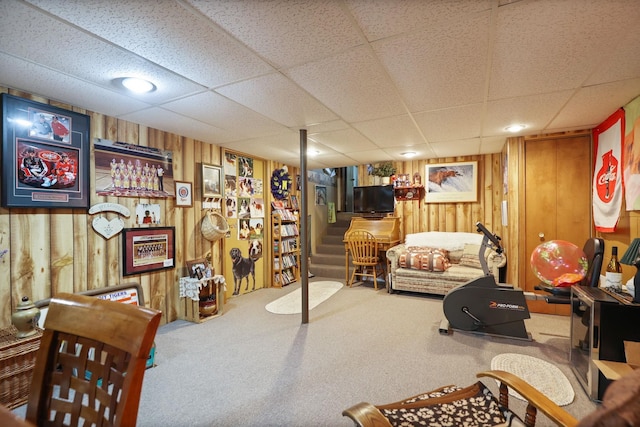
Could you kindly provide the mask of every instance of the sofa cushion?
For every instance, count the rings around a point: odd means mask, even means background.
[[[457,250],[463,250],[466,243],[478,244],[479,246],[482,242],[483,236],[479,234],[463,232],[443,232],[431,231],[429,232],[424,232],[407,234],[405,238],[405,244],[407,247],[420,246],[436,247],[450,251]]]
[[[408,268],[425,271],[438,272],[445,272],[450,266],[450,262],[448,256],[448,251],[439,248],[423,247],[408,247],[406,251],[401,254],[398,261],[401,268]]]
[[[466,243],[459,264],[464,266],[476,268],[481,269],[482,267],[480,263],[479,254],[480,249],[481,245]]]

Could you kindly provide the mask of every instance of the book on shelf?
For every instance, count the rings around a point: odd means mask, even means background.
[[[291,195],[290,198],[290,203],[291,209],[295,210],[299,210],[299,206],[298,199],[296,195]]]

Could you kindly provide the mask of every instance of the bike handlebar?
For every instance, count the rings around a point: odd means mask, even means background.
[[[482,232],[496,247],[495,251],[499,254],[502,253],[503,250],[500,243],[500,237],[496,235],[491,233],[482,223],[478,221],[476,224],[478,232]]]

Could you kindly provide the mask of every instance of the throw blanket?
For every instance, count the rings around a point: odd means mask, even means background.
[[[450,267],[449,253],[447,250],[427,247],[408,247],[406,251],[400,255],[398,262],[401,268],[408,268],[427,271],[444,272]]]

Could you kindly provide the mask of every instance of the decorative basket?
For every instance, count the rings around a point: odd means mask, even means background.
[[[42,335],[42,330],[38,328],[36,334],[26,338],[19,339],[16,337],[17,329],[13,326],[0,329],[0,403],[11,409],[22,405],[27,402],[37,353],[39,348]]]
[[[215,211],[209,210],[201,222],[201,232],[204,237],[209,241],[214,242],[224,237],[229,230],[229,225],[225,218],[219,213]]]

